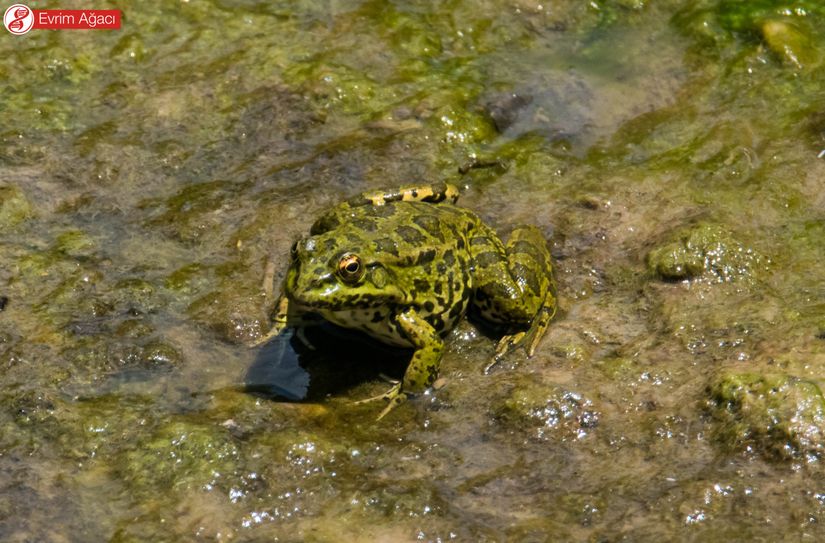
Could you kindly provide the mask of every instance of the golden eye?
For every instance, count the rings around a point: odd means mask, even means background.
[[[364,270],[359,255],[348,253],[341,257],[338,264],[338,272],[342,279],[348,282],[356,282],[363,276]]]

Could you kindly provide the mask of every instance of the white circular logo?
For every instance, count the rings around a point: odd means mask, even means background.
[[[21,35],[27,33],[32,29],[34,22],[34,13],[30,8],[22,4],[14,4],[7,9],[4,14],[3,21],[5,26],[10,33],[17,35]]]

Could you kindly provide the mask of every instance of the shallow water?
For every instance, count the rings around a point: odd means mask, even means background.
[[[825,402],[819,389],[825,380],[825,194],[824,7],[809,1],[663,0],[420,2],[209,1],[94,5],[124,10],[120,31],[38,31],[0,39],[0,535],[3,541],[353,540],[496,541],[817,540],[825,535]],[[461,186],[461,202],[505,234],[517,223],[537,224],[547,236],[556,262],[562,309],[533,359],[516,351],[490,375],[483,374],[495,341],[465,322],[449,338],[438,391],[401,406],[377,424],[378,406],[351,403],[386,389],[378,374],[403,372],[404,357],[345,338],[330,351],[301,354],[313,378],[309,400],[292,404],[251,393],[243,384],[260,351],[244,346],[267,329],[266,265],[274,257],[276,282],[283,277],[290,245],[326,207],[360,191],[439,179]],[[73,6],[38,1],[34,8]]]

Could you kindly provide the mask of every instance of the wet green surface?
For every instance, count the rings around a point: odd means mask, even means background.
[[[825,9],[819,1],[645,0],[523,2],[271,2],[216,0],[94,5],[124,9],[122,31],[34,31],[24,37],[0,36],[0,504],[2,541],[359,540],[525,541],[818,540],[825,536],[825,402],[825,160],[817,157],[825,147]],[[557,263],[561,312],[532,360],[517,351],[490,375],[481,374],[495,343],[466,322],[448,340],[439,391],[400,407],[376,425],[377,406],[351,403],[385,390],[378,372],[398,373],[398,356],[379,351],[388,365],[367,364],[360,342],[316,357],[312,367],[328,382],[349,376],[302,403],[275,402],[243,391],[243,380],[257,353],[243,346],[268,328],[264,287],[267,258],[274,254],[276,282],[283,276],[290,245],[326,207],[355,192],[419,181],[447,180],[463,187],[462,202],[504,233],[519,222],[537,224],[547,236]],[[72,5],[36,2],[34,9]]]

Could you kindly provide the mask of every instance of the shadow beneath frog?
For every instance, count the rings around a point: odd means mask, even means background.
[[[303,335],[312,347],[307,346],[298,336],[295,329],[291,328],[258,349],[254,362],[247,371],[244,382],[246,392],[274,400],[287,401],[318,401],[329,395],[335,395],[361,383],[379,379],[382,374],[394,379],[401,379],[412,355],[412,350],[388,347],[371,339],[363,334],[326,323],[305,328]]]

